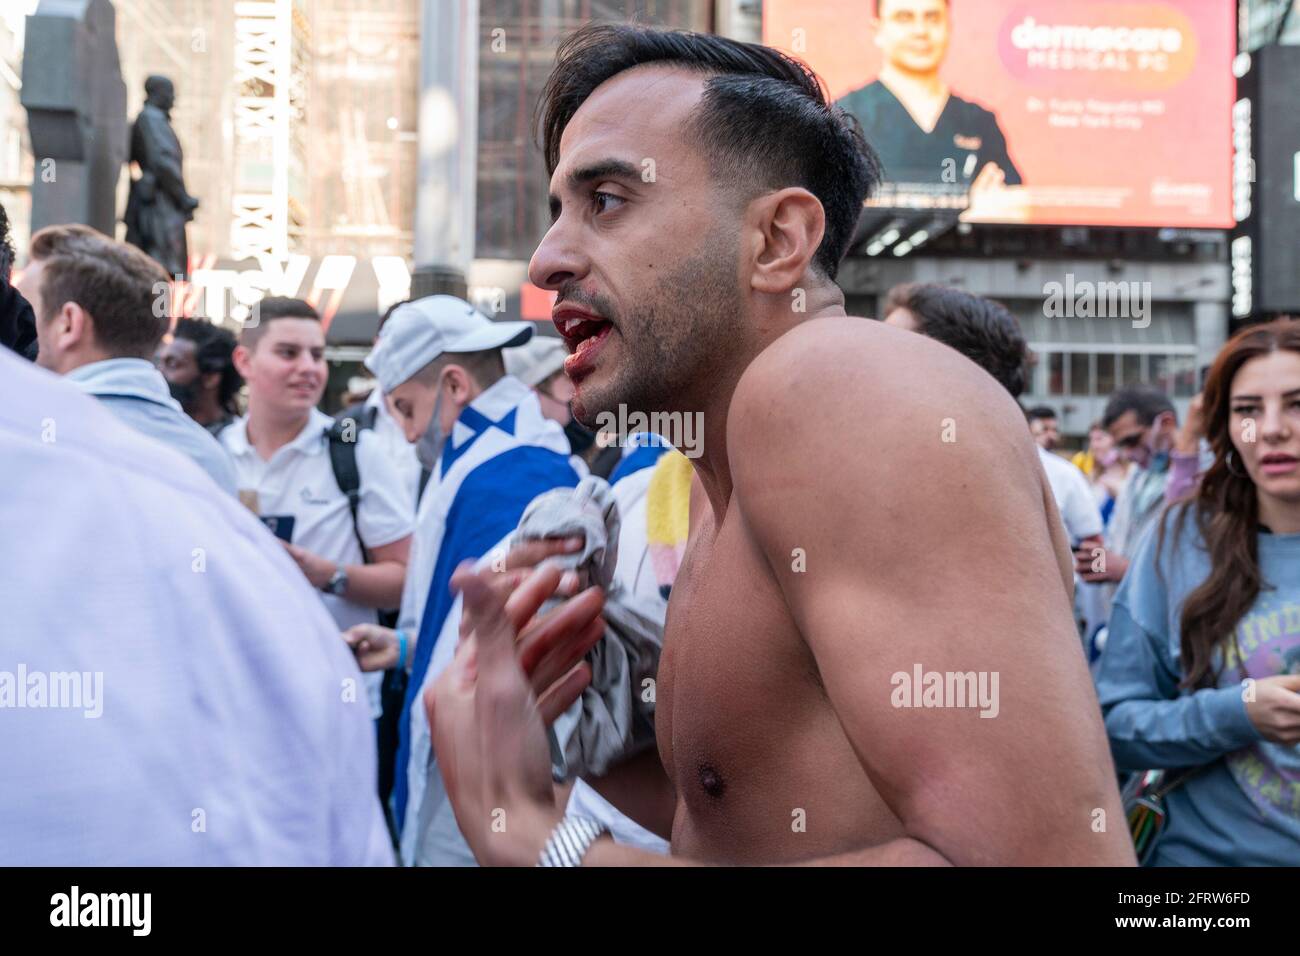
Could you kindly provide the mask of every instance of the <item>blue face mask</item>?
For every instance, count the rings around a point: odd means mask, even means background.
[[[437,385],[437,395],[431,419],[424,433],[415,443],[415,449],[422,468],[430,472],[434,471],[447,437],[442,431],[440,424],[440,412],[443,399],[441,376]]]

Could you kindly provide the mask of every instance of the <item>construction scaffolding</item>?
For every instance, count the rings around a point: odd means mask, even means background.
[[[637,22],[704,31],[712,26],[712,0],[480,0],[478,167],[475,257],[482,259],[528,260],[549,226],[546,172],[541,154],[533,142],[532,113],[554,61],[555,47],[564,36],[591,20]]]
[[[419,0],[156,0],[117,0],[119,48],[132,117],[142,103],[144,78],[155,71],[172,76],[178,90],[173,122],[184,149],[186,184],[203,202],[188,230],[192,258],[213,261],[268,255],[281,262],[294,253],[319,258],[332,254],[410,256],[416,176],[416,137],[419,42]]]

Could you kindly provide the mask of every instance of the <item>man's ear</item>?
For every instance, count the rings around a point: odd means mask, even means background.
[[[461,365],[449,364],[446,368],[446,380],[450,388],[453,401],[460,407],[467,406],[476,396],[476,384],[474,379]]]
[[[789,187],[755,199],[751,204],[747,215],[753,240],[752,253],[754,258],[750,272],[750,285],[756,292],[785,295],[802,281],[821,243],[825,230],[825,213],[820,201],[807,190],[800,187]]]
[[[232,355],[232,360],[236,369],[244,380],[250,379],[252,350],[247,346],[239,343],[234,349]]]
[[[219,388],[219,384],[222,376],[221,372],[200,373],[200,382],[204,391],[215,391]]]
[[[60,351],[66,352],[78,349],[86,350],[94,348],[94,334],[93,321],[85,309],[75,302],[65,302],[51,319],[52,325],[53,339]]]

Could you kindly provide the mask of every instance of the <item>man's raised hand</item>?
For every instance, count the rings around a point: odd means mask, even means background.
[[[555,592],[563,571],[551,565],[535,569],[505,600],[493,585],[494,571],[476,571],[464,566],[452,577],[452,586],[463,594],[463,618],[470,623],[453,660],[424,697],[440,769],[458,822],[477,858],[484,863],[532,863],[556,819],[545,725],[577,699],[591,678],[590,666],[580,660],[603,633],[603,593],[590,588],[534,622],[538,608]]]

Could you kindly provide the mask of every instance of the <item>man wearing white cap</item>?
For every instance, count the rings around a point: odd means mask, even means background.
[[[515,377],[531,388],[537,396],[543,416],[556,422],[563,427],[570,443],[570,462],[581,477],[589,473],[587,462],[577,451],[572,432],[573,428],[582,429],[573,419],[570,404],[574,395],[574,386],[562,369],[568,352],[561,338],[537,334],[521,346],[508,349],[504,354],[506,373]]]
[[[365,670],[404,665],[412,671],[402,720],[393,803],[395,818],[402,829],[403,859],[413,862],[421,827],[416,824],[431,768],[429,736],[423,708],[416,705],[440,634],[455,626],[449,577],[461,562],[480,558],[515,528],[526,506],[539,494],[556,487],[574,487],[580,478],[568,461],[569,445],[559,424],[544,417],[536,394],[505,371],[502,349],[524,344],[534,333],[530,322],[492,322],[460,298],[438,294],[398,306],[385,324],[381,339],[365,362],[386,394],[396,418],[432,476],[420,503],[397,632],[366,626],[354,628],[344,637],[355,648]]]
[[[568,353],[563,341],[555,336],[534,335],[527,342],[504,353],[505,372],[517,378],[537,393],[543,415],[564,427],[573,419],[569,405],[573,395],[573,385],[563,373],[563,366]]]

